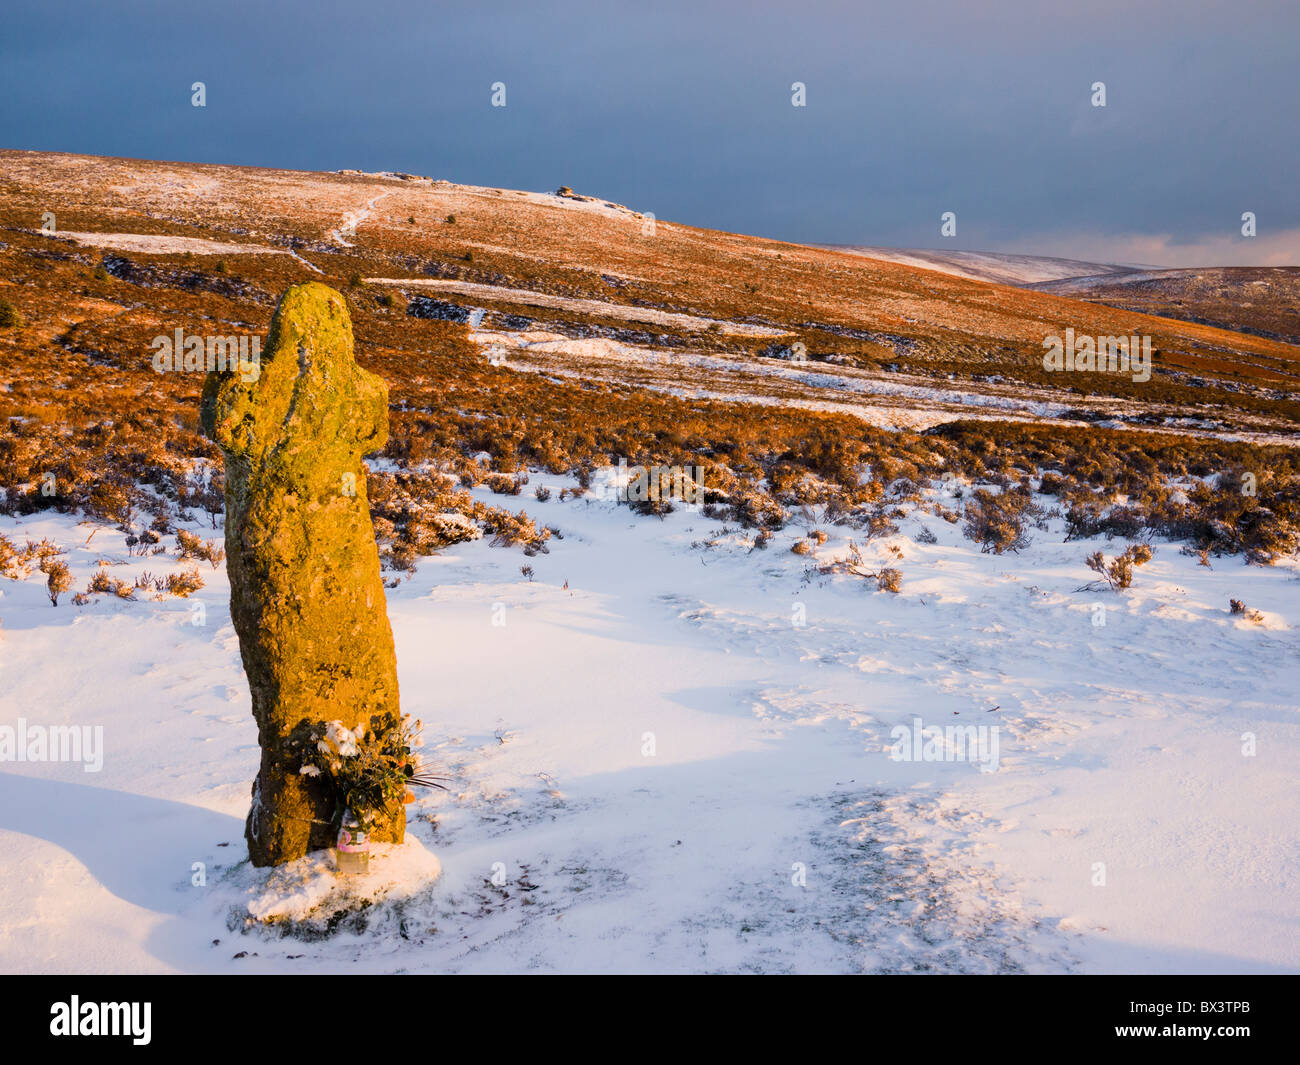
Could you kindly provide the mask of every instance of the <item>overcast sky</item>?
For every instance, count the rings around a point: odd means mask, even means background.
[[[547,190],[563,184],[683,223],[804,242],[1007,251],[1165,265],[1300,265],[1300,3],[1295,0],[1076,0],[915,0],[857,3],[563,0],[243,2],[5,0],[0,32],[0,144],[5,147],[304,169],[402,170],[473,184]],[[956,212],[957,236],[941,237],[940,217]],[[206,83],[206,108],[190,106],[194,81]],[[1257,237],[1240,235],[1245,211],[1257,215]],[[806,108],[790,104],[795,81],[806,84]],[[1106,83],[1106,108],[1090,104],[1096,81]],[[490,104],[494,82],[506,84],[506,107]]]

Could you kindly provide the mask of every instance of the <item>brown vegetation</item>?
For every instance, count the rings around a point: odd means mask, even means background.
[[[22,289],[25,327],[0,331],[0,483],[4,513],[79,512],[127,531],[142,552],[183,521],[221,515],[221,462],[197,428],[200,374],[153,372],[150,342],[173,331],[265,334],[276,293],[313,274],[283,254],[119,254],[110,273],[102,251],[35,233],[42,211],[56,210],[61,228],[251,241],[293,248],[347,295],[361,365],[389,382],[391,428],[384,472],[370,472],[367,487],[385,565],[406,572],[421,555],[473,535],[543,553],[551,534],[515,509],[529,469],[572,475],[585,487],[594,468],[613,463],[702,467],[707,514],[759,531],[778,529],[805,507],[868,538],[895,530],[900,504],[924,500],[923,487],[949,474],[976,486],[954,509],[935,498],[925,504],[994,552],[1015,551],[1042,517],[1031,495],[1040,477],[1073,536],[1171,537],[1214,555],[1232,553],[1265,563],[1300,546],[1300,452],[1295,447],[1094,426],[953,420],[924,431],[877,429],[850,414],[677,395],[624,380],[543,375],[489,363],[462,321],[416,318],[378,303],[374,287],[348,284],[365,276],[438,276],[657,308],[725,321],[767,323],[804,342],[810,357],[888,371],[891,364],[943,387],[950,373],[962,388],[995,375],[1078,396],[1140,397],[1210,414],[1222,425],[1295,424],[1300,408],[1287,391],[1300,363],[1300,349],[1269,340],[946,276],[845,254],[658,223],[654,236],[643,236],[641,216],[429,182],[133,162],[5,152],[6,178],[0,181],[0,298]],[[1156,335],[1157,364],[1200,378],[1160,375],[1144,386],[1105,375],[1052,378],[1041,371],[1041,336],[1067,322],[1098,335],[1146,330]],[[766,340],[653,326],[656,346],[761,357]],[[342,214],[382,192],[382,214],[361,224],[351,249],[328,241]],[[629,328],[627,320],[547,312],[546,327],[578,336]],[[220,195],[185,200],[183,221],[166,181],[177,173],[218,184]],[[492,315],[535,318],[539,309],[495,300]],[[483,483],[512,507],[488,507],[465,490]]]

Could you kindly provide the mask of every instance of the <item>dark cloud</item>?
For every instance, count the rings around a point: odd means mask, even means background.
[[[443,3],[65,3],[9,1],[0,38],[0,142],[11,147],[313,169],[401,169],[470,183],[540,189],[565,184],[693,224],[802,241],[935,247],[942,211],[957,211],[959,247],[1097,255],[1201,249],[1238,261],[1300,259],[1300,200],[1293,189],[1300,162],[1300,7],[1291,2],[1078,2],[1047,12],[1045,3],[920,0],[889,4],[528,2],[450,5]],[[1237,235],[1245,209],[1259,217],[1259,245]],[[208,108],[191,108],[188,87],[198,79],[207,84]],[[1089,106],[1090,85],[1106,82],[1108,107]],[[490,107],[490,85],[506,82],[508,107]],[[789,105],[794,81],[807,83],[807,108]]]

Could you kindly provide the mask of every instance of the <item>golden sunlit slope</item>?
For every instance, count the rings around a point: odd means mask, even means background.
[[[890,508],[924,481],[955,474],[1013,489],[1014,511],[976,510],[972,536],[1009,529],[1025,519],[1032,484],[1043,478],[1080,532],[1153,530],[1210,548],[1271,556],[1288,549],[1297,519],[1296,348],[1276,341],[828,250],[683,226],[584,195],[475,188],[406,175],[322,174],[5,151],[0,159],[0,510],[76,509],[131,529],[167,530],[177,512],[220,509],[218,453],[196,426],[202,372],[156,372],[151,361],[158,336],[255,337],[265,333],[278,296],[293,283],[320,279],[346,293],[361,364],[389,381],[391,430],[382,470],[371,471],[370,496],[384,556],[399,569],[463,527],[445,516],[455,510],[501,541],[540,551],[548,534],[520,513],[485,508],[454,487],[486,480],[504,494],[519,492],[523,467],[576,473],[581,483],[594,467],[617,461],[693,465],[703,470],[711,512],[748,525],[778,526],[797,507],[817,505],[828,519],[888,529]],[[1152,377],[1044,372],[1043,339],[1068,329],[1097,336],[1149,334],[1155,353]],[[1248,474],[1256,495],[1235,490]]]
[[[1209,427],[1278,432],[1296,420],[1300,349],[1273,340],[847,254],[682,226],[595,198],[463,186],[406,175],[325,174],[9,152],[3,153],[2,224],[35,231],[45,211],[54,211],[61,232],[145,234],[189,239],[154,246],[168,255],[230,255],[229,243],[296,253],[259,261],[259,269],[294,277],[318,271],[338,284],[353,277],[457,281],[475,286],[469,304],[563,326],[627,327],[628,306],[725,323],[747,323],[784,336],[782,347],[801,340],[809,360],[851,367],[858,376],[976,394],[1032,389],[1015,413],[1026,417],[1054,398],[1093,418],[1117,397],[1128,421],[1150,425],[1205,415]],[[1081,336],[1151,335],[1155,352],[1152,380],[1140,383],[1118,374],[1048,374],[1042,367],[1043,339],[1069,327]],[[651,347],[751,359],[771,343],[720,326],[713,334],[669,321],[652,330]],[[615,304],[608,316],[588,306],[575,313],[538,313],[510,289]],[[117,255],[144,254],[123,239]]]

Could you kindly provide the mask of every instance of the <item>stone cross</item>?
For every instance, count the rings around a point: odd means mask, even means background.
[[[226,546],[232,615],[258,727],[261,758],[245,832],[253,865],[277,865],[334,844],[339,812],[324,778],[301,775],[293,744],[305,742],[313,724],[337,719],[351,729],[364,722],[382,733],[400,720],[395,653],[361,458],[384,447],[388,431],[388,390],[384,381],[355,364],[350,318],[342,295],[321,283],[289,287],[277,306],[258,373],[212,372],[205,381],[201,410],[203,430],[223,450],[226,470]],[[379,842],[402,842],[406,819],[400,802],[376,814],[370,837]]]

